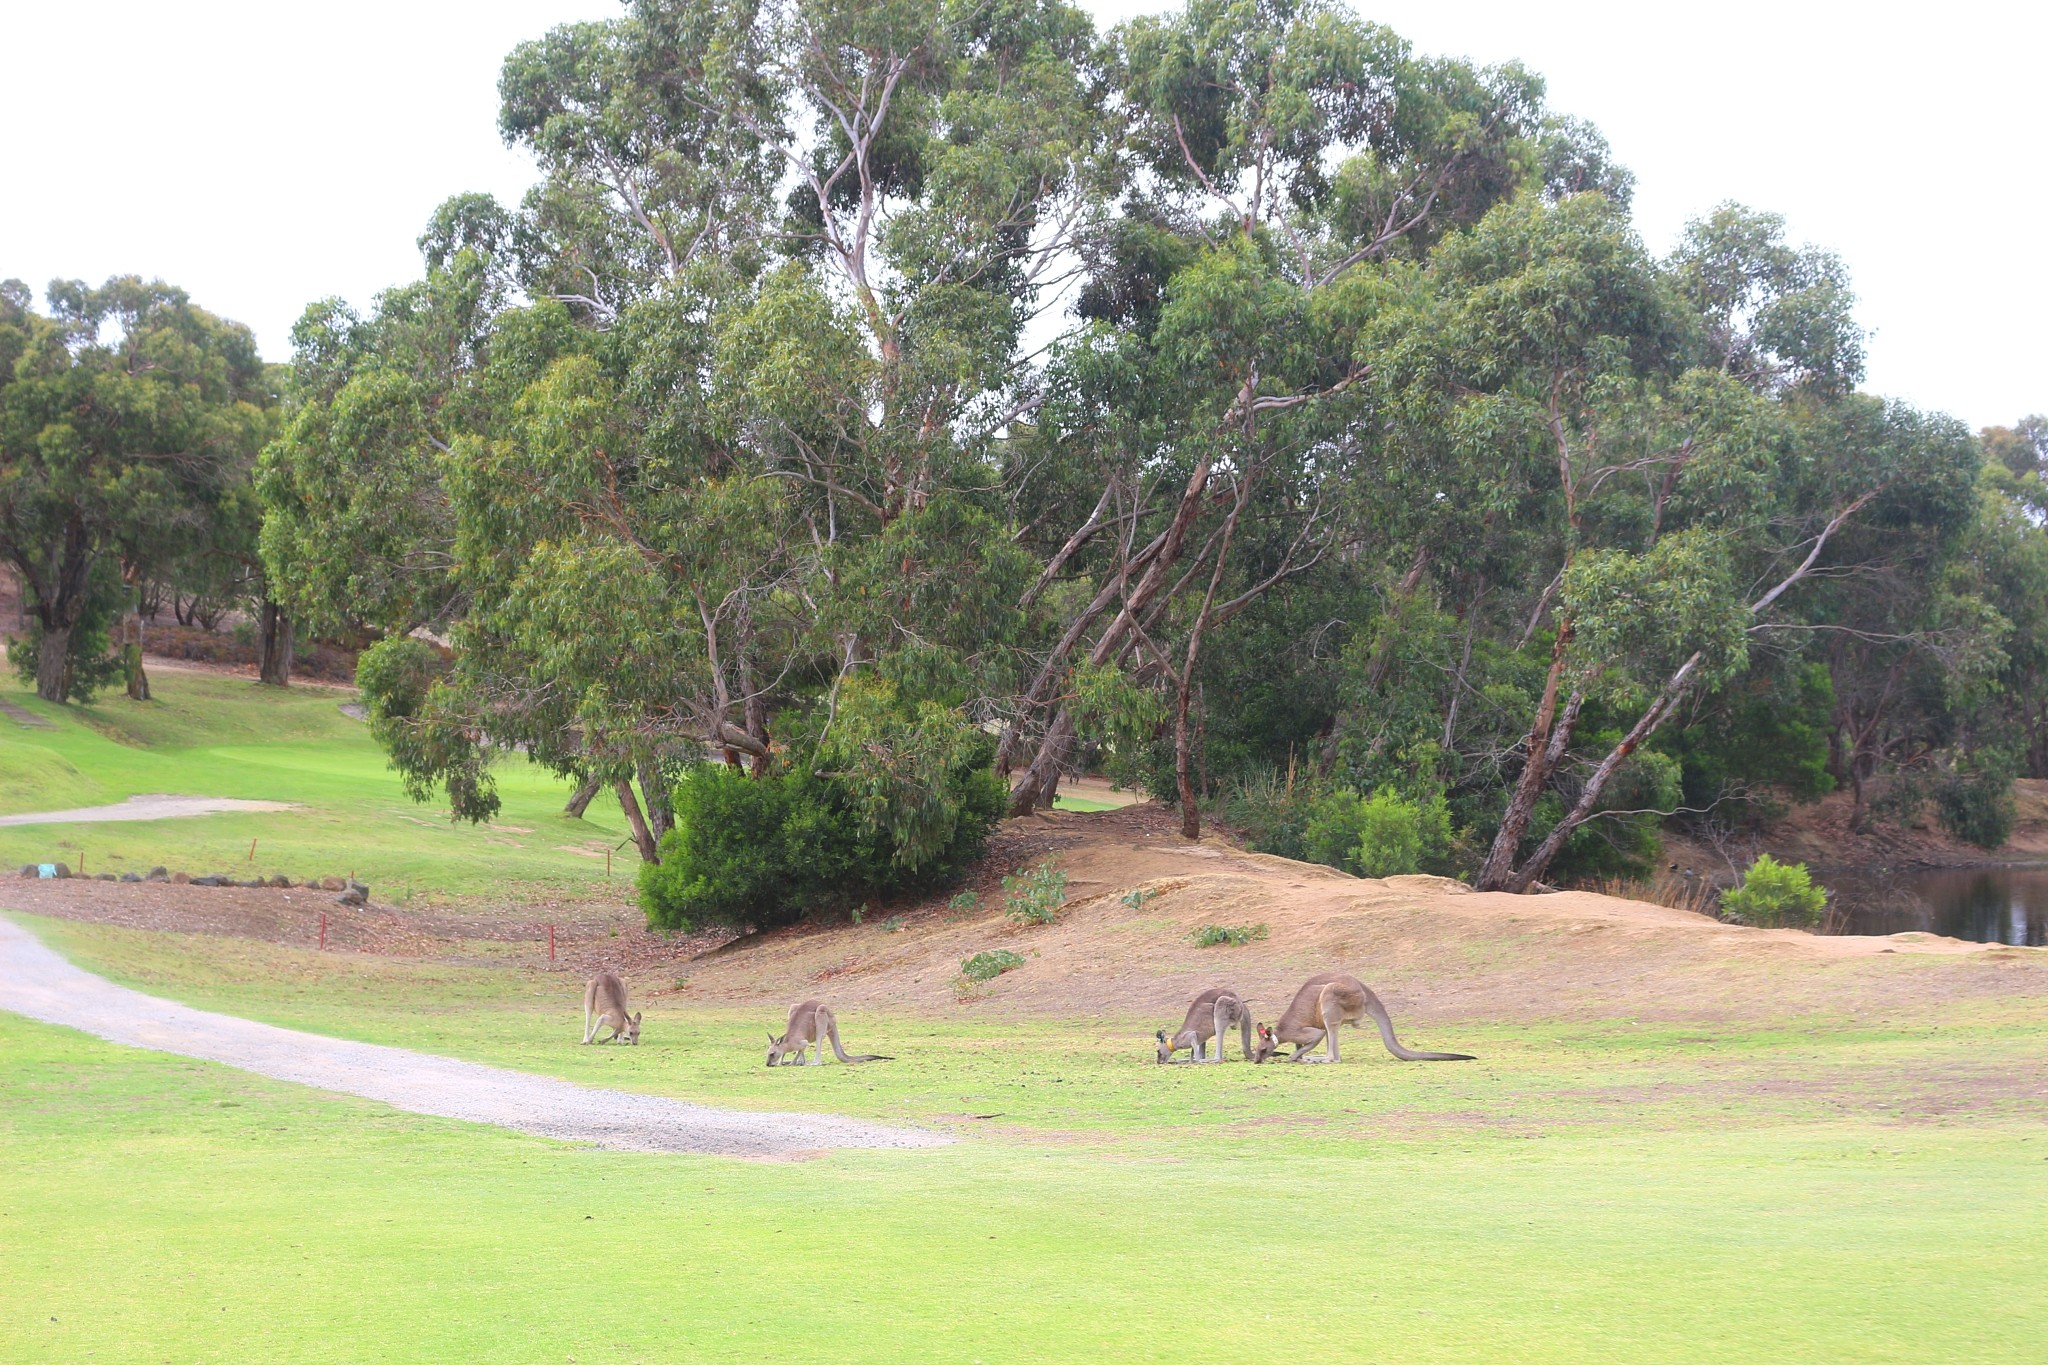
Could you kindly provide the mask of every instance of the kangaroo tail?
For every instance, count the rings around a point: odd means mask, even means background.
[[[850,1055],[845,1052],[838,1033],[835,1019],[828,1021],[826,1031],[836,1058],[843,1063],[856,1063],[880,1060],[892,1060],[892,1057],[878,1054],[868,1054]]]
[[[1396,1036],[1386,1009],[1377,996],[1367,990],[1366,1008],[1377,1026],[1386,1049],[1397,1058],[1406,1061],[1444,1061],[1477,1060],[1470,1054],[1411,1050],[1400,1043]]]

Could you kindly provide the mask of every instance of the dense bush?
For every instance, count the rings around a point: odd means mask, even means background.
[[[1933,799],[1941,825],[1957,838],[1986,849],[2000,848],[2009,838],[2018,816],[2010,772],[2000,771],[1949,774],[1934,786]]]
[[[1425,802],[1411,800],[1386,787],[1367,798],[1350,791],[1335,791],[1315,801],[1304,824],[1303,843],[1307,859],[1338,867],[1364,877],[1382,877],[1415,873],[1441,858],[1450,846],[1451,834],[1448,807],[1442,796]]]
[[[1740,885],[1722,894],[1721,905],[1723,917],[1745,924],[1766,927],[1780,926],[1809,927],[1819,922],[1826,905],[1826,890],[1813,885],[1807,867],[1802,863],[1779,863],[1767,854],[1760,854],[1749,868]]]
[[[639,881],[641,903],[652,927],[685,931],[710,925],[763,928],[791,922],[806,914],[943,885],[980,854],[1004,806],[1002,782],[984,766],[963,767],[947,776],[942,800],[952,808],[950,838],[926,856],[909,859],[889,832],[862,818],[862,803],[839,783],[798,769],[755,779],[724,766],[705,764],[691,770],[673,792],[674,825],[660,843],[661,863],[642,866]]]

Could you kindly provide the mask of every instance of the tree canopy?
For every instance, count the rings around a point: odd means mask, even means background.
[[[755,6],[636,0],[615,21],[566,25],[516,48],[502,69],[500,131],[541,169],[519,206],[457,194],[421,236],[424,278],[385,292],[367,315],[318,302],[297,327],[284,426],[261,459],[262,557],[280,605],[310,627],[376,641],[362,674],[380,733],[418,795],[442,791],[459,817],[492,814],[491,763],[511,751],[618,793],[646,861],[724,858],[669,832],[676,791],[708,821],[775,825],[799,849],[801,810],[831,810],[865,886],[955,865],[990,804],[964,773],[1000,774],[1013,814],[1050,804],[1065,774],[1096,767],[1178,803],[1189,836],[1217,809],[1292,849],[1317,809],[1371,811],[1444,869],[1505,889],[1643,858],[1645,830],[1669,814],[1728,820],[1876,777],[1987,832],[2002,782],[2043,765],[2042,422],[1985,433],[1860,392],[1864,344],[1845,267],[1764,211],[1716,206],[1660,260],[1629,221],[1630,179],[1594,128],[1552,109],[1535,73],[1418,55],[1399,35],[1324,0],[1201,0],[1103,32],[1061,0],[792,0]],[[665,904],[704,904],[677,873]]]

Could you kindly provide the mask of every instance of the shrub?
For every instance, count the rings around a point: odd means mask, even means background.
[[[1390,788],[1381,788],[1368,799],[1346,789],[1328,793],[1311,804],[1303,829],[1304,853],[1309,860],[1339,867],[1363,877],[1385,877],[1422,871],[1425,862],[1440,859],[1452,842],[1448,804],[1440,795],[1424,803],[1404,798]]]
[[[1802,863],[1779,863],[1767,854],[1760,854],[1749,868],[1740,885],[1723,893],[1720,904],[1724,917],[1745,924],[1766,927],[1779,926],[1810,927],[1819,921],[1826,907],[1826,890],[1813,885],[1807,867]]]
[[[1138,910],[1150,899],[1157,897],[1161,893],[1155,888],[1140,886],[1122,895],[1119,899],[1124,906],[1133,910]]]
[[[1933,797],[1939,821],[1946,830],[1958,838],[1984,849],[2000,848],[2011,835],[2018,814],[2010,776],[2002,771],[1949,774],[1935,786]]]
[[[948,919],[960,919],[971,915],[979,909],[978,894],[971,890],[965,890],[951,897],[947,903]]]
[[[962,974],[971,981],[987,982],[1002,974],[1025,965],[1025,958],[1005,948],[980,952],[964,960],[961,965]]]
[[[1268,938],[1268,928],[1263,922],[1249,926],[1235,926],[1205,925],[1189,936],[1198,947],[1209,947],[1225,945],[1243,946],[1251,942]]]
[[[1067,876],[1047,858],[1027,872],[1004,877],[1002,884],[1007,896],[1006,912],[1012,920],[1021,924],[1045,924],[1053,922],[1066,900]]]
[[[1001,811],[1001,781],[985,769],[967,769],[950,774],[943,797],[954,808],[951,829],[942,845],[912,862],[890,833],[864,820],[862,802],[833,781],[799,769],[755,779],[719,764],[694,767],[673,791],[674,824],[660,846],[661,863],[642,865],[639,876],[640,900],[651,927],[685,930],[706,925],[771,927],[822,909],[845,908],[943,884],[979,855]]]

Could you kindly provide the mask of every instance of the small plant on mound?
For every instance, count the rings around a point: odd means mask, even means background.
[[[1760,854],[1749,868],[1740,885],[1723,893],[1721,900],[1722,915],[1732,921],[1760,927],[1810,927],[1818,922],[1826,908],[1827,890],[1813,885],[1807,867],[1802,863],[1780,863],[1766,854]]]
[[[1004,877],[1002,884],[1007,897],[1006,912],[1013,921],[1022,924],[1048,924],[1053,922],[1066,900],[1067,876],[1048,859],[1026,872]]]
[[[1228,946],[1243,946],[1251,942],[1265,940],[1268,936],[1268,928],[1264,923],[1249,926],[1205,925],[1189,936],[1198,947]]]
[[[965,890],[951,897],[947,903],[947,919],[956,920],[970,916],[979,910],[978,894],[971,890]]]
[[[1017,953],[1004,949],[982,951],[962,961],[961,968],[963,976],[974,982],[987,982],[1007,972],[1025,965],[1025,959]]]
[[[1157,897],[1160,893],[1157,889],[1148,887],[1138,887],[1126,893],[1119,898],[1121,903],[1132,910],[1141,909],[1147,900]]]

